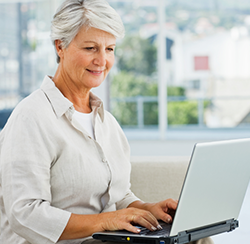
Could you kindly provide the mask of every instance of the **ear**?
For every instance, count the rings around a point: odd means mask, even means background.
[[[62,59],[64,54],[64,50],[62,46],[62,41],[60,40],[55,40],[55,47],[57,51],[57,53],[60,58],[61,59]]]

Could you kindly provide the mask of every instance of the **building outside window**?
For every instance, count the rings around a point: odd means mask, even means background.
[[[194,69],[195,71],[202,70],[207,70],[208,72],[209,68],[209,57],[207,56],[195,56],[194,59]]]

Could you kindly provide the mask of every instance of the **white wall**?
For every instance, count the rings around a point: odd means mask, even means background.
[[[190,38],[189,40],[177,39],[173,48],[173,52],[175,67],[174,66],[175,80],[176,84],[187,81],[187,80],[204,79],[210,76],[228,79],[233,79],[237,78],[242,79],[250,78],[250,37],[247,36],[236,38],[232,35],[230,31],[215,34],[194,39],[195,38]],[[210,71],[194,71],[194,56],[209,56],[209,61]]]

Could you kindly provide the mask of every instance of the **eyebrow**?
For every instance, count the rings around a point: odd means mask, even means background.
[[[99,44],[97,42],[93,41],[84,41],[84,43],[92,43]],[[107,45],[110,46],[116,46],[116,44],[109,44],[111,45]]]

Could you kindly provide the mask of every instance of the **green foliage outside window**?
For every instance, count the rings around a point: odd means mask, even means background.
[[[142,96],[157,97],[157,85],[156,81],[151,81],[145,76],[137,76],[131,73],[123,71],[115,75],[112,79],[111,92],[111,98],[117,98],[135,97]],[[198,105],[197,101],[172,101],[168,103],[168,125],[190,125],[198,123]],[[112,112],[122,126],[135,126],[138,124],[137,117],[137,105],[135,101],[133,102],[118,101],[116,100],[112,102]],[[147,126],[156,125],[158,124],[158,101],[154,102],[145,102],[143,109],[144,119],[143,123]],[[185,89],[182,87],[168,87],[168,93],[167,91],[169,97],[180,96],[182,97],[185,96]],[[204,104],[205,109],[210,103],[206,101]]]
[[[157,48],[148,40],[143,39],[137,36],[133,37],[129,36],[117,47],[116,53],[117,57],[117,63],[118,67],[121,71],[111,77],[112,80],[110,93],[112,102],[111,103],[111,112],[122,126],[138,126],[137,111],[137,105],[136,101],[125,101],[120,99],[123,98],[144,96],[149,97],[154,97],[156,101],[144,102],[143,107],[143,124],[147,126],[158,125],[158,103],[157,99],[158,91],[158,86],[157,77],[155,79],[157,55]],[[189,125],[198,123],[198,105],[197,101],[169,101],[167,106],[168,122],[169,125]],[[168,97],[185,97],[185,88],[181,87],[167,87],[167,93]],[[204,108],[208,106],[208,102],[205,102]]]
[[[157,97],[157,82],[150,80],[147,76],[141,75],[136,75],[131,72],[121,71],[116,75],[112,77],[112,81],[110,93],[111,93],[111,98],[116,98],[135,97],[142,96]],[[137,106],[136,102],[126,102],[120,101],[118,102],[116,101],[111,104],[112,113],[116,118],[121,125],[130,125],[134,126],[138,124],[137,117]],[[155,103],[144,103],[144,125],[158,125],[158,104],[154,102]]]
[[[135,75],[134,73],[125,71],[122,71],[112,77],[111,89],[110,92],[111,98],[118,97],[126,97],[147,96],[157,96],[157,81],[155,80],[150,80],[147,76],[141,75]]]
[[[118,46],[116,50],[116,54],[118,61],[118,65],[119,69],[124,71],[147,76],[151,76],[156,71],[157,53],[157,47],[151,43],[149,39],[143,39],[138,36],[128,36],[124,38],[122,43]]]
[[[137,118],[137,107],[135,102],[117,102],[113,105],[112,106],[112,114],[114,115],[121,126],[137,126],[138,123]]]
[[[177,102],[169,102],[168,105],[168,124],[171,125],[178,125],[193,124],[197,124],[198,122],[198,111],[197,107],[198,105],[196,101],[179,101]]]

